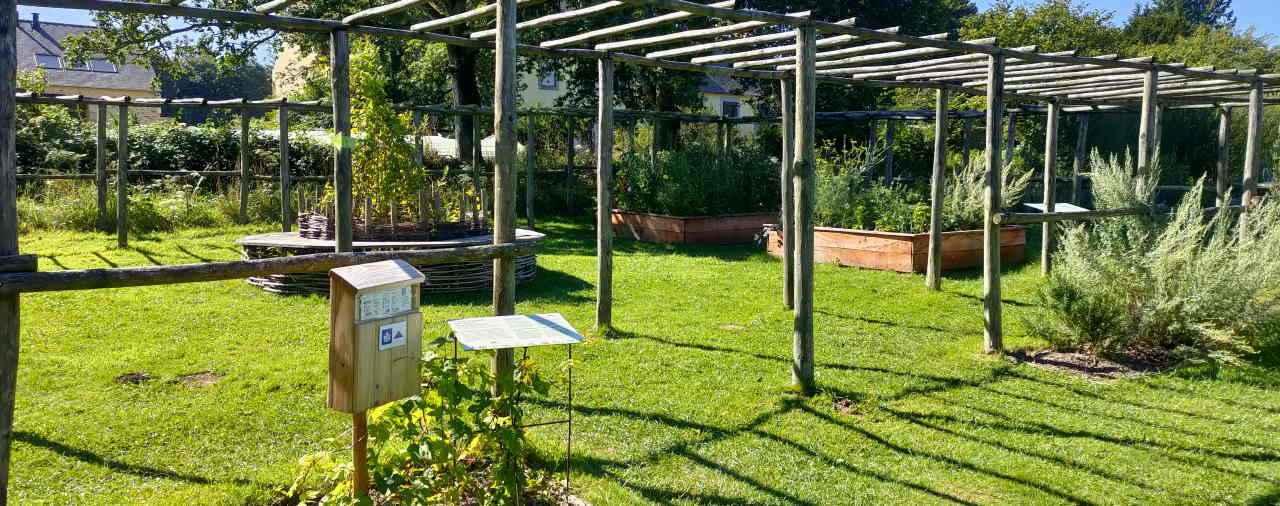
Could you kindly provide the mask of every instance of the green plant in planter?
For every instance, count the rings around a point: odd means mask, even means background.
[[[335,139],[335,142],[353,142],[353,196],[356,202],[371,199],[376,215],[389,216],[391,202],[403,206],[416,202],[418,191],[428,183],[426,169],[414,163],[414,145],[411,139],[415,132],[412,126],[411,113],[396,111],[389,100],[387,93],[388,77],[382,72],[378,59],[377,49],[371,40],[362,37],[353,44],[351,62],[352,104],[351,110],[353,135],[356,139]]]
[[[648,153],[623,153],[616,162],[617,174],[615,182],[616,207],[626,210],[678,216],[700,216],[760,212],[777,212],[780,197],[777,160],[753,145],[739,145],[725,153],[716,148],[700,143],[693,143],[678,151],[661,151],[655,164]]]

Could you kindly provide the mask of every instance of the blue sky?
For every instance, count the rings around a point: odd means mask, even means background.
[[[1280,45],[1280,2],[1276,0],[1233,0],[1233,6],[1240,28],[1253,27],[1260,33],[1271,34],[1271,45]],[[19,13],[21,18],[29,18],[33,12],[39,12],[43,20],[49,21],[80,24],[91,24],[91,18],[87,11],[64,9],[19,6]],[[1123,24],[1137,3],[1147,3],[1136,0],[1087,0],[1084,2],[1093,8],[1115,11],[1113,22],[1117,24]],[[275,59],[269,47],[265,47],[258,53],[258,60],[269,63]],[[988,8],[996,0],[974,0],[981,10]],[[1024,0],[1019,3],[1032,3],[1031,0]]]

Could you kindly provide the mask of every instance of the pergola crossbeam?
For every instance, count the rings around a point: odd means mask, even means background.
[[[881,53],[910,46],[908,44],[893,42],[880,42],[878,43],[863,44],[851,47],[817,53],[815,60],[819,62],[826,60],[854,55],[873,53]],[[734,68],[747,68],[765,66],[771,66],[794,62],[796,58],[792,56],[735,63]],[[923,38],[938,39],[944,39],[949,36],[948,32],[923,36]],[[790,65],[786,68],[780,68],[777,70],[795,70]]]
[[[653,46],[665,45],[686,40],[719,36],[743,32],[766,26],[766,22],[748,21],[727,25],[702,29],[680,31],[674,33],[621,41],[597,44],[594,49],[602,51],[613,51],[631,48],[641,48]],[[787,15],[806,18],[811,15],[810,11],[803,11]]]
[[[519,23],[515,26],[518,31],[580,19],[617,10],[627,6],[627,2],[617,1],[609,1],[578,9],[555,13]],[[469,34],[470,39],[490,39],[496,36],[497,29],[486,29]]]
[[[748,51],[705,56],[691,59],[690,62],[703,64],[724,63],[748,60],[761,57],[786,54],[793,55],[796,48],[794,44],[772,46]],[[815,47],[827,47],[857,41],[858,37],[847,35],[840,35],[818,39]],[[889,27],[881,30],[897,32],[898,27]],[[847,22],[851,25],[854,20],[850,18]]]
[[[579,43],[583,43],[603,38],[620,35],[652,27],[666,24],[695,16],[695,14],[682,11],[672,13],[614,26],[590,31],[569,37],[542,42],[540,47],[561,47]],[[729,7],[734,5],[734,0],[727,0],[710,4],[717,7]]]

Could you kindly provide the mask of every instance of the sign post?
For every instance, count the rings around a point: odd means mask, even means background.
[[[423,319],[420,310],[420,285],[426,280],[422,273],[403,260],[389,260],[334,269],[330,271],[331,335],[329,351],[329,377],[328,408],[353,415],[353,437],[354,493],[358,496],[368,493],[369,483],[367,460],[367,427],[366,410],[419,393]]]

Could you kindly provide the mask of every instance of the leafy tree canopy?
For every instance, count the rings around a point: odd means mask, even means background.
[[[207,57],[185,59],[176,63],[180,71],[171,74],[167,69],[157,72],[162,96],[179,98],[198,97],[213,99],[223,99],[244,98],[252,100],[267,98],[271,93],[271,80],[270,69],[258,63],[251,61],[227,70],[220,69],[216,61]],[[174,114],[183,122],[189,124],[199,124],[211,118],[221,121],[231,117],[231,112],[224,110],[197,108],[177,108]]]

